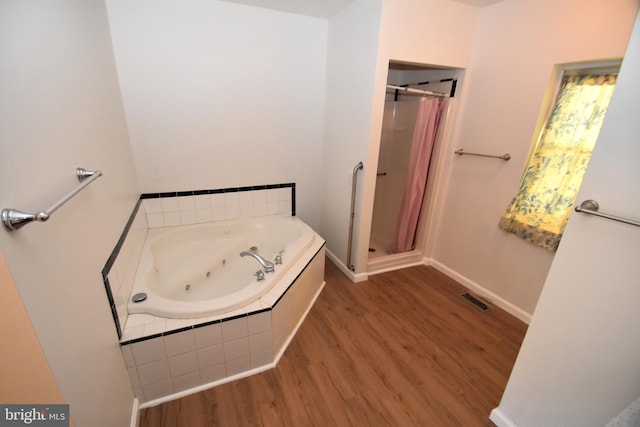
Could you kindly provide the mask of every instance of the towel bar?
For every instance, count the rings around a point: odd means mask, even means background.
[[[29,223],[35,221],[42,222],[47,221],[52,213],[54,212],[79,192],[103,174],[100,170],[92,171],[81,168],[76,168],[76,176],[80,184],[76,188],[60,199],[47,209],[34,213],[28,213],[15,209],[3,209],[0,216],[4,229],[9,232],[17,230]]]

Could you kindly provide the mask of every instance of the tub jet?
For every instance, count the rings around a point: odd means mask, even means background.
[[[185,287],[185,291],[190,291],[190,284],[187,284]]]

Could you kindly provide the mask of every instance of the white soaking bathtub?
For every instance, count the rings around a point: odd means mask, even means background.
[[[143,293],[147,295],[145,301],[134,303],[131,298],[128,304],[128,314],[144,313],[167,318],[196,318],[229,312],[255,301],[269,291],[313,242],[316,236],[311,228],[296,217],[273,215],[243,219],[154,229],[149,229],[137,269],[132,295]],[[240,253],[252,248],[266,260],[274,262],[277,254],[282,253],[282,264],[275,265],[275,273],[264,273],[264,280],[258,281],[255,273],[263,268],[257,260],[250,256],[241,257]]]

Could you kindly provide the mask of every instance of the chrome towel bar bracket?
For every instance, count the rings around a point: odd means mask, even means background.
[[[103,174],[100,170],[92,171],[82,168],[77,168],[75,173],[77,178],[80,183],[76,188],[60,199],[47,209],[34,213],[28,213],[15,209],[3,209],[0,216],[4,229],[9,232],[17,230],[29,223],[34,221],[41,222],[47,221],[52,213],[54,212],[79,192]]]
[[[621,217],[601,212],[599,212],[599,204],[594,200],[584,200],[580,205],[575,207],[575,211],[582,213],[593,215],[612,220],[640,227],[640,221],[638,221]]]

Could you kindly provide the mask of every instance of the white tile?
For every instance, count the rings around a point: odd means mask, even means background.
[[[291,188],[287,187],[289,188],[283,188],[279,189],[279,200],[282,201],[291,201],[291,192],[292,192]]]
[[[249,337],[249,341],[250,351],[251,354],[258,353],[272,349],[272,340],[271,331],[267,331]]]
[[[266,203],[267,199],[267,191],[269,190],[257,190],[251,192],[253,201],[254,204],[259,203]]]
[[[246,316],[245,316],[228,321],[222,322],[222,335],[225,342],[248,336],[248,321]]]
[[[153,322],[156,318],[154,316],[147,314],[130,314],[128,317],[127,327],[131,326],[144,325],[144,324]]]
[[[261,313],[248,316],[248,331],[250,335],[271,330],[271,311],[266,311]]]
[[[180,225],[180,216],[179,212],[175,211],[176,212],[165,212],[163,215],[164,224],[166,227]]]
[[[224,194],[224,198],[225,206],[236,206],[240,204],[239,197],[239,192],[231,192],[229,193],[222,193]]]
[[[146,400],[143,391],[142,387],[138,387],[140,388],[134,388],[133,391],[133,395],[138,398],[140,402],[145,402]]]
[[[173,382],[173,386],[176,393],[177,392],[187,390],[198,386],[201,384],[199,372],[196,371],[188,374],[177,377],[172,378]]]
[[[245,357],[249,356],[250,353],[249,348],[249,342],[248,338],[242,338],[234,341],[225,342],[224,345],[225,360],[228,361]]]
[[[169,357],[184,353],[191,352],[195,351],[195,342],[194,335],[192,330],[176,333],[163,336],[167,356]]]
[[[211,221],[221,221],[227,219],[226,209],[223,205],[222,207],[212,207],[211,214]]]
[[[222,379],[226,377],[226,364],[218,364],[201,370],[200,373],[202,384],[206,384],[212,382]]]
[[[164,227],[164,215],[161,213],[155,213],[151,214],[148,214],[147,219],[149,228],[159,228]]]
[[[240,217],[240,206],[238,205],[227,205],[225,208],[225,212],[226,218],[224,219],[236,219]]]
[[[203,348],[208,347],[222,343],[222,330],[221,323],[217,323],[215,324],[196,328],[193,330],[195,338],[196,346],[198,348]]]
[[[267,215],[267,206],[266,202],[261,202],[263,203],[254,203],[253,208],[253,216],[262,216]]]
[[[122,329],[122,325],[126,325],[126,323],[128,319],[128,313],[126,305],[116,305],[116,311],[118,318],[118,320]]]
[[[166,331],[168,332],[174,330],[183,328],[187,326],[188,326],[187,321],[187,319],[168,319],[170,318],[166,319]]]
[[[169,358],[169,366],[170,372],[172,377],[174,377],[197,371],[198,369],[198,363],[195,351],[194,351]]]
[[[128,370],[129,377],[132,388],[140,388],[141,386],[137,370],[135,367],[129,367]]]
[[[196,212],[195,210],[191,210],[189,211],[181,211],[179,215],[180,217],[180,223],[183,225],[188,225],[197,223],[197,217]]]
[[[169,379],[153,384],[151,384],[143,387],[145,397],[145,401],[149,401],[167,396],[173,393],[173,388],[172,383]]]
[[[267,204],[266,208],[267,210],[266,214],[269,215],[274,215],[279,213],[280,205],[279,201],[268,201]]]
[[[200,369],[207,368],[219,364],[224,363],[225,359],[224,350],[223,345],[216,345],[210,347],[204,348],[197,350],[197,356]]]
[[[142,204],[146,213],[149,214],[157,213],[161,213],[162,211],[162,206],[160,200],[162,199],[158,198],[155,198],[151,199],[144,199]]]
[[[250,359],[248,356],[243,358],[237,359],[227,362],[226,365],[227,375],[229,376],[241,373],[247,371],[251,368]]]
[[[135,362],[132,350],[131,345],[124,345],[126,346],[121,346],[121,351],[123,355],[124,360],[127,367],[133,367],[135,366]]]
[[[283,214],[287,214],[290,215],[291,213],[291,201],[280,201],[280,206],[279,213]]]
[[[164,344],[162,338],[157,338],[130,344],[134,357],[137,366],[147,363],[165,358],[166,356]]]
[[[236,193],[238,194],[238,200],[240,205],[253,205],[253,191],[244,191]]]
[[[212,215],[210,207],[205,209],[197,209],[196,212],[196,219],[197,223],[203,223],[212,221]]]
[[[286,293],[272,310],[272,337],[274,344],[274,349],[278,350],[292,331],[292,307],[290,294]]]
[[[125,342],[131,340],[137,339],[143,337],[144,333],[144,325],[136,325],[138,326],[125,327],[121,338],[121,342]]]
[[[280,200],[279,193],[279,189],[269,189],[264,191],[266,197],[266,201],[269,202],[277,202]]]
[[[166,330],[166,319],[156,318],[152,323],[148,323],[144,325],[144,332],[146,336],[149,336],[165,332]]]
[[[201,195],[198,195],[194,196],[195,209],[197,210],[202,209],[210,209],[211,205],[210,196],[211,195],[205,194]]]
[[[239,210],[239,217],[242,218],[248,218],[254,216],[254,212],[253,205],[240,205]]]
[[[212,194],[209,196],[210,204],[212,208],[219,207],[224,207],[225,205],[225,195],[222,193],[218,193],[216,194]]]
[[[168,364],[166,359],[163,359],[141,365],[138,365],[138,370],[140,381],[143,386],[150,384],[170,378],[170,373]]]
[[[195,211],[196,208],[195,203],[195,196],[184,196],[180,197],[177,197],[178,205],[178,209],[180,212],[189,211]]]
[[[245,314],[250,313],[264,309],[266,307],[258,300],[246,305],[241,308]]]
[[[255,354],[253,352],[250,357],[251,368],[255,368],[259,367],[273,363],[273,354],[271,349]]]
[[[177,212],[179,211],[178,202],[178,197],[165,197],[160,199],[163,213],[173,212]]]
[[[269,292],[261,297],[259,301],[263,304],[268,307],[272,307],[274,303],[278,300],[279,297],[280,296],[272,292]]]

